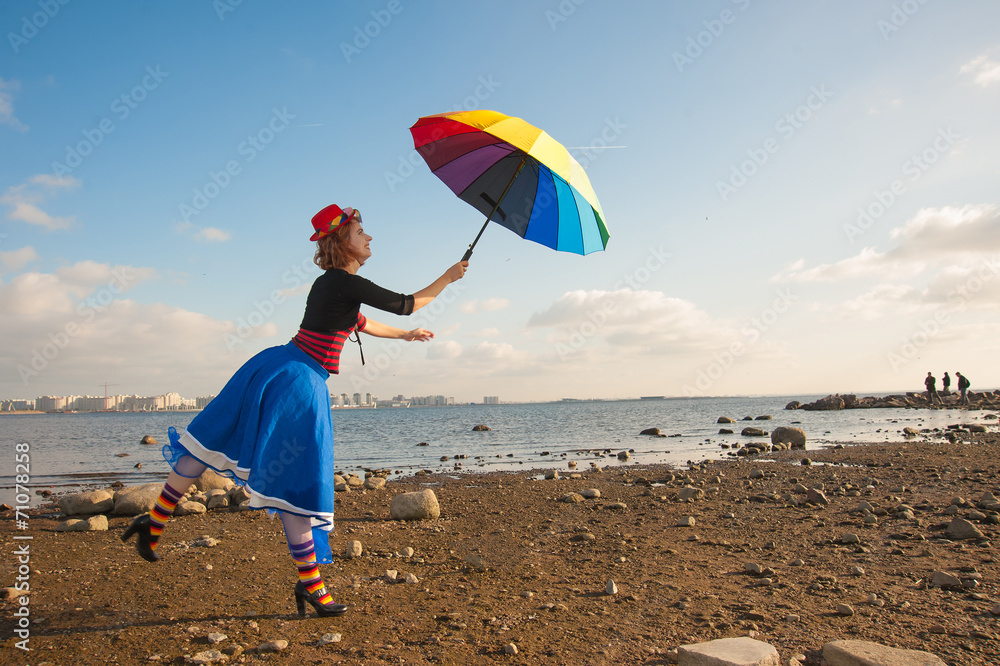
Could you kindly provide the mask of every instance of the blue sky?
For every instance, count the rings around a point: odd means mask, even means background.
[[[584,164],[605,212],[611,236],[606,251],[584,257],[551,251],[494,226],[486,231],[467,275],[434,305],[408,319],[367,312],[399,327],[427,326],[438,335],[432,343],[396,343],[366,338],[366,367],[349,350],[332,392],[454,396],[460,400],[534,400],[651,395],[790,394],[919,390],[926,372],[963,371],[980,388],[1000,386],[997,325],[1000,291],[1000,6],[992,2],[757,2],[437,2],[161,3],[4,2],[0,57],[0,398],[111,391],[146,395],[174,391],[188,397],[215,393],[246,358],[295,334],[312,278],[309,217],[330,202],[361,209],[375,254],[361,274],[391,289],[411,293],[431,282],[461,255],[482,223],[478,213],[452,195],[415,155],[408,129],[420,115],[483,107],[520,117],[546,130]]]

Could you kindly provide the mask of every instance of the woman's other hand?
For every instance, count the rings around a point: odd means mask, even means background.
[[[434,338],[434,333],[426,329],[420,328],[416,328],[405,333],[402,338],[407,341],[425,341]]]

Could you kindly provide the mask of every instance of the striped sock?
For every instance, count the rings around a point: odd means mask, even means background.
[[[150,513],[150,526],[151,546],[154,551],[157,546],[159,538],[167,521],[174,511],[178,502],[183,495],[183,492],[177,490],[165,483],[163,489],[154,507]]]
[[[293,559],[298,570],[299,578],[310,594],[316,593],[318,602],[325,605],[334,603],[326,589],[320,575],[316,561],[314,541],[310,539],[300,544],[289,544]]]

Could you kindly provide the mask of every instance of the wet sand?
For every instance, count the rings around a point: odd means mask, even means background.
[[[351,607],[342,618],[297,617],[292,596],[295,575],[279,523],[261,512],[220,510],[172,519],[163,536],[160,563],[146,563],[117,538],[130,518],[111,516],[109,532],[54,532],[62,518],[41,508],[33,512],[26,531],[17,530],[9,512],[0,523],[5,587],[13,584],[17,566],[15,549],[30,543],[30,654],[15,648],[14,602],[5,602],[0,663],[23,664],[185,663],[185,658],[216,649],[231,663],[460,664],[668,664],[679,645],[748,634],[778,647],[783,663],[797,653],[816,665],[824,642],[846,638],[930,651],[951,664],[1000,663],[1000,580],[996,551],[1000,513],[965,505],[949,510],[954,498],[978,502],[986,491],[1000,496],[1000,436],[992,433],[951,443],[939,436],[902,443],[877,443],[709,462],[690,470],[657,465],[570,470],[564,461],[552,460],[562,479],[538,480],[538,470],[466,475],[432,475],[390,481],[384,490],[339,492],[333,547],[335,562],[320,568],[335,600]],[[440,519],[407,523],[389,520],[389,502],[397,493],[428,488],[434,489],[443,511]],[[983,538],[945,539],[952,516],[970,516]],[[941,589],[930,584],[938,571],[952,572],[965,587]],[[601,497],[574,503],[560,501],[568,492],[599,489]],[[820,485],[828,503],[807,503],[803,489]],[[361,541],[365,554],[352,560],[342,556],[350,540]],[[683,487],[699,488],[706,496],[689,502],[677,499]],[[387,570],[416,575],[417,582],[389,583]],[[257,650],[272,640],[288,642],[277,654]],[[874,524],[855,511],[863,501],[874,509]],[[211,548],[192,544],[205,534],[219,542]],[[913,507],[912,517],[896,517],[901,504]],[[852,616],[839,613],[839,604],[850,606]],[[227,636],[210,646],[209,634]]]

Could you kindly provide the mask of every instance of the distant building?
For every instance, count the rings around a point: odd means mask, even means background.
[[[66,409],[67,403],[66,397],[46,396],[39,396],[35,402],[37,411],[44,411],[46,412]]]
[[[499,405],[499,396],[484,396],[483,401],[483,405]]]
[[[35,401],[33,400],[13,399],[0,401],[0,411],[10,412],[13,411],[30,411],[35,409]]]
[[[203,409],[213,400],[215,396],[214,395],[210,396],[200,396],[195,399],[195,409]]]

